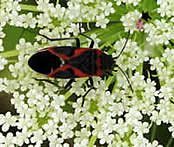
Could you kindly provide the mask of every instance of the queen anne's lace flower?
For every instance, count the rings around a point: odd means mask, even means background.
[[[165,16],[170,17],[174,16],[174,8],[173,10],[174,6],[174,1],[172,0],[157,0],[157,4],[160,6],[157,10],[158,14],[159,12],[161,16],[164,17]]]
[[[173,23],[169,22],[165,22],[167,21],[163,19],[161,20],[156,20],[152,23],[148,23],[144,25],[144,29],[147,34],[148,32],[148,37],[145,39],[152,45],[154,45],[165,44],[165,45],[169,44],[169,40],[174,39],[174,34],[172,33],[174,30],[174,28]]]
[[[140,26],[140,19],[142,16],[142,14],[136,10],[131,12],[130,12],[123,16],[122,16],[120,20],[123,22],[123,26],[125,27],[125,31],[127,32],[130,31],[131,35],[135,30],[142,29]]]

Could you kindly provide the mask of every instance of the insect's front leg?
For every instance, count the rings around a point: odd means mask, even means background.
[[[76,40],[76,47],[79,48],[80,48],[80,42],[79,38],[75,38],[71,37],[67,38],[50,38],[47,36],[42,34],[38,34],[41,36],[45,38],[50,41],[54,41],[67,40]]]
[[[89,48],[93,48],[94,44],[94,40],[90,37],[86,35],[81,32],[82,24],[81,22],[79,25],[79,29],[80,35],[81,35],[89,39],[90,41],[91,39],[91,42]]]

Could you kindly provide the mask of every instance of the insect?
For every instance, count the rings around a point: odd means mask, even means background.
[[[51,41],[66,40],[75,40],[76,42],[76,46],[54,46],[45,48],[38,51],[34,54],[32,55],[28,61],[28,65],[35,71],[39,73],[48,77],[54,78],[65,79],[70,79],[68,83],[64,87],[65,89],[69,87],[75,80],[75,78],[88,77],[92,88],[87,91],[83,97],[84,98],[87,94],[93,87],[94,89],[92,77],[106,75],[104,74],[112,75],[112,71],[117,71],[113,68],[118,67],[119,68],[126,78],[131,89],[133,92],[133,90],[127,76],[126,75],[120,67],[116,64],[115,59],[119,58],[119,57],[125,48],[126,45],[128,41],[129,35],[121,51],[118,55],[117,57],[112,57],[112,55],[107,55],[103,50],[95,49],[93,48],[94,44],[94,40],[86,35],[84,34],[80,34],[87,38],[91,40],[91,42],[89,46],[89,48],[81,48],[80,46],[80,42],[79,38],[58,38],[52,39],[44,35],[40,34],[42,36]],[[41,81],[45,81],[50,83],[56,85],[56,84],[49,80],[45,79],[37,79],[35,80]],[[84,101],[83,99],[82,105],[83,105]]]

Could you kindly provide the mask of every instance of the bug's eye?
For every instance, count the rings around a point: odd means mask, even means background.
[[[54,55],[47,50],[46,51],[40,52],[38,52],[32,56],[30,58],[28,62],[28,64],[33,70],[42,74],[46,74],[46,75],[50,73],[53,70],[58,69],[56,68],[60,67],[61,61],[58,57]]]

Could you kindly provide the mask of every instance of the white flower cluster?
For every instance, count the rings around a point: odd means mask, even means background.
[[[68,8],[66,9],[57,4],[55,8],[51,3],[50,5],[48,0],[39,0],[38,3],[38,9],[44,12],[44,13],[39,15],[38,18],[38,22],[40,26],[49,26],[53,28],[53,26],[49,23],[53,21],[52,17],[58,19],[56,20],[60,22],[60,28],[65,27],[65,25],[70,24],[73,22],[82,22],[82,20],[89,21],[96,21],[96,26],[99,27],[105,28],[107,23],[110,22],[108,21],[110,20],[105,17],[110,15],[110,14],[115,12],[115,11],[112,7],[112,3],[110,2],[106,2],[98,0],[94,1],[93,0],[87,1],[83,1],[75,0],[67,2]]]
[[[152,23],[147,23],[144,25],[144,29],[145,31],[148,35],[146,39],[151,45],[156,45],[163,44],[167,45],[169,42],[169,40],[174,39],[174,24],[171,22],[165,22],[167,21],[163,19],[161,20],[156,20]]]
[[[174,1],[172,0],[157,0],[157,4],[161,7],[157,9],[157,12],[161,14],[160,15],[163,17],[165,16],[169,17],[173,17],[174,15],[174,8],[173,10],[174,6]]]
[[[117,5],[121,5],[121,3],[129,4],[133,4],[133,6],[137,6],[139,3],[140,2],[142,1],[140,0],[115,0]]]
[[[174,63],[174,49],[167,48],[164,52],[163,55],[163,57],[159,59],[159,58],[152,59],[151,58],[150,63],[153,68],[150,69],[152,70],[156,69],[157,71],[161,86],[159,90],[155,92],[157,94],[154,94],[160,98],[159,103],[158,105],[157,103],[157,110],[152,112],[151,120],[154,121],[159,125],[163,122],[164,123],[171,124],[171,126],[169,129],[170,133],[171,131],[173,135],[174,134],[174,130],[172,128],[174,124],[173,110],[174,110],[173,107],[174,105],[172,101],[173,101],[173,95],[174,83],[173,72],[172,72],[174,68],[173,61]]]
[[[0,17],[0,26],[5,26],[6,23],[9,23],[10,25],[14,25],[14,26],[27,28],[28,27],[34,28],[35,27],[37,22],[35,18],[33,17],[32,13],[25,14],[21,14],[20,16],[19,12],[21,11],[21,8],[18,1],[8,0],[9,1],[4,0],[1,2]]]
[[[136,11],[129,12],[125,15],[121,17],[120,21],[121,20],[122,21],[124,28],[125,26],[125,31],[128,32],[129,30],[131,34],[135,31],[137,30],[137,26],[140,19],[141,19],[142,15],[139,11],[135,10]]]

